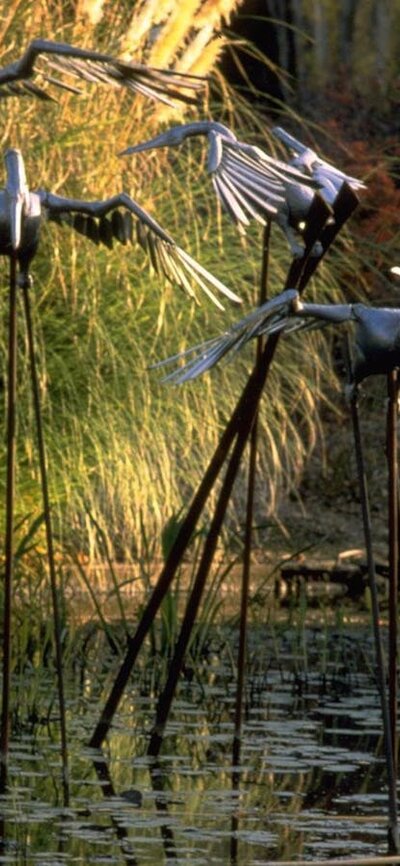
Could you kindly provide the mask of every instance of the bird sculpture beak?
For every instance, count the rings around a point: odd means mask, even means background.
[[[118,153],[118,157],[149,150],[160,147],[169,146],[178,143],[176,140],[172,140],[168,131],[146,141],[133,146],[131,146]]]
[[[8,199],[10,226],[11,244],[13,250],[18,250],[21,244],[22,232],[22,220],[26,197],[29,192],[26,179],[25,169],[22,156],[20,151],[15,149],[8,149],[5,154],[5,160],[7,176],[6,191]]]

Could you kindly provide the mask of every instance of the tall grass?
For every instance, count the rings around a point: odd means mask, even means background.
[[[180,389],[164,386],[148,365],[226,327],[236,314],[228,308],[223,315],[205,300],[199,307],[150,272],[140,249],[116,247],[113,251],[97,248],[65,227],[43,226],[40,248],[32,267],[36,285],[32,288],[42,404],[49,460],[50,489],[59,540],[73,540],[77,549],[94,560],[100,554],[90,513],[99,524],[113,556],[126,561],[141,555],[142,526],[159,537],[168,517],[188,502],[252,365],[252,349],[209,375]],[[233,229],[218,211],[205,171],[205,150],[195,141],[180,153],[138,155],[135,162],[117,159],[116,153],[128,144],[144,139],[160,121],[159,108],[121,94],[95,87],[80,98],[62,94],[59,104],[41,105],[27,99],[6,102],[1,139],[2,148],[18,144],[23,150],[30,185],[81,198],[102,198],[126,188],[188,250],[243,297],[245,309],[256,302],[260,260],[261,228],[251,228],[244,248]],[[282,489],[295,485],[320,430],[318,407],[333,396],[336,388],[330,369],[329,343],[320,334],[281,343],[261,412],[257,522],[262,523],[276,505]],[[33,36],[41,34],[117,52],[130,28],[126,3],[78,4],[78,17],[64,4],[15,4],[3,23],[3,49],[0,62],[8,62]],[[18,518],[41,513],[35,441],[25,342],[21,329],[19,348],[18,425]],[[220,81],[218,103],[208,109],[224,121],[235,125],[241,136],[266,144],[264,123],[238,102]],[[338,297],[338,275],[345,264],[348,275],[355,260],[352,240],[347,232],[331,260],[323,265],[312,290],[321,299]],[[288,265],[288,250],[277,229],[273,228],[270,291],[280,291]],[[242,519],[243,477],[239,478],[228,523],[234,529]],[[0,359],[5,370],[7,301],[4,291],[1,297]],[[150,13],[155,4],[141,2],[133,14]],[[2,286],[7,285],[7,262],[0,262]],[[207,3],[225,14],[232,3]],[[137,52],[146,54],[147,30]],[[161,5],[176,12],[179,3]],[[180,58],[172,50],[165,62]],[[197,32],[205,25],[200,15]],[[6,479],[1,474],[1,497]]]

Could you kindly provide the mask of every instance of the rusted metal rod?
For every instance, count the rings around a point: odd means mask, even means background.
[[[17,261],[15,255],[10,255],[9,291],[8,355],[7,410],[7,421],[6,440],[7,454],[5,547],[3,635],[3,674],[0,742],[0,795],[4,794],[7,790],[10,729],[11,652],[12,596],[12,592],[14,565],[14,541],[13,537],[14,527],[15,469],[16,439],[16,388],[17,366]]]
[[[381,705],[388,787],[388,842],[389,854],[399,854],[399,845],[396,780],[393,755],[391,727],[386,685],[386,672],[380,626],[380,616],[372,538],[372,532],[363,446],[360,427],[357,398],[357,392],[355,389],[351,402],[351,413],[360,492],[361,505],[367,560],[369,586],[371,598],[373,628],[375,645],[377,678]]]
[[[243,701],[245,678],[245,668],[247,637],[248,604],[253,527],[254,502],[258,437],[258,410],[257,410],[251,431],[249,461],[245,526],[242,569],[242,577],[239,632],[239,641],[237,659],[237,678],[234,717],[234,732],[232,750],[232,790],[237,790],[240,778],[239,768],[241,748]],[[265,226],[263,238],[262,265],[260,281],[259,304],[263,304],[267,298],[269,248],[271,225],[269,221]],[[259,365],[263,346],[263,339],[258,337],[256,349],[255,363]]]
[[[61,632],[61,623],[55,562],[51,513],[47,476],[46,457],[38,381],[36,365],[34,339],[28,281],[24,281],[22,289],[31,376],[31,381],[37,438],[38,454],[46,537],[48,563],[52,603],[57,676],[58,698],[60,719],[63,802],[66,807],[69,803],[69,781],[66,713]]]
[[[398,651],[397,647],[398,637],[398,596],[399,582],[398,578],[399,562],[399,514],[398,491],[398,449],[397,445],[398,427],[398,370],[394,369],[387,377],[388,391],[387,432],[388,491],[389,565],[389,699],[389,707],[393,757],[393,767],[395,778],[397,778],[398,764],[397,752],[398,740],[397,732],[398,662]]]
[[[198,570],[187,603],[181,629],[170,665],[167,681],[158,701],[155,723],[148,747],[148,755],[153,758],[158,756],[163,740],[165,727],[168,717],[185,656],[201,601],[206,581],[212,562],[234,483],[236,479],[241,459],[257,410],[258,401],[252,414],[248,416],[246,424],[238,435],[232,452],[218,499],[214,515],[208,532]]]

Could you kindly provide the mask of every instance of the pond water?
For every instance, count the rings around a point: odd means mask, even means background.
[[[75,644],[67,687],[71,788],[70,807],[62,807],[56,688],[52,671],[31,666],[16,673],[13,700],[13,733],[9,775],[10,790],[2,802],[4,842],[0,854],[0,864],[54,866],[74,864],[175,864],[260,866],[268,860],[313,859],[338,856],[370,856],[387,853],[387,802],[380,708],[374,674],[374,654],[368,627],[337,629],[322,627],[294,630],[251,629],[239,781],[238,788],[232,787],[232,747],[235,686],[234,636],[221,630],[209,638],[193,665],[186,669],[171,714],[157,772],[150,773],[146,750],[153,719],[158,685],[165,673],[165,660],[147,655],[134,676],[104,750],[105,764],[86,745],[118,665],[99,631]]]

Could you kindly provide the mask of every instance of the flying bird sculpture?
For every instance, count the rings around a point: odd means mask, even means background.
[[[207,166],[217,198],[243,236],[252,218],[263,224],[269,219],[276,221],[285,233],[293,255],[302,255],[303,247],[299,244],[295,229],[308,210],[318,186],[311,178],[286,164],[272,158],[261,149],[238,140],[229,128],[215,121],[200,121],[173,127],[152,139],[127,148],[121,152],[122,156],[162,147],[173,147],[194,136],[207,136],[209,148]],[[288,204],[289,198],[292,204],[289,218]]]
[[[192,282],[204,291],[220,309],[224,309],[213,291],[219,291],[233,302],[240,303],[240,298],[176,244],[172,237],[144,210],[127,194],[122,192],[102,201],[88,201],[66,198],[41,190],[29,192],[23,159],[20,150],[10,148],[5,154],[6,173],[7,177],[5,189],[0,191],[0,255],[16,256],[19,266],[19,284],[30,284],[29,268],[38,246],[42,221],[47,220],[68,225],[94,243],[112,247],[114,239],[123,244],[137,240],[147,255],[155,271],[187,292],[192,298],[196,297]]]
[[[303,170],[301,166],[291,165],[273,158],[258,147],[239,141],[228,127],[213,121],[200,121],[176,126],[148,141],[129,147],[121,152],[121,156],[149,150],[160,147],[170,147],[179,145],[188,138],[195,136],[207,136],[209,146],[207,167],[217,196],[223,208],[229,215],[243,235],[252,218],[264,224],[269,219],[275,221],[286,235],[293,256],[303,256],[304,249],[297,238],[304,229],[312,202],[317,191],[324,195],[323,181],[311,173],[307,167]],[[321,255],[322,249],[318,243],[312,252],[316,255]],[[354,180],[342,174],[342,182]],[[330,196],[329,202],[324,196],[329,205],[333,203],[334,197]]]
[[[370,375],[389,372],[400,364],[400,309],[368,306],[361,303],[347,304],[325,304],[303,303],[297,291],[289,288],[262,305],[240,320],[222,335],[218,336],[154,365],[156,367],[173,365],[175,369],[166,376],[165,381],[181,383],[198,376],[216,365],[225,355],[237,352],[251,339],[279,332],[284,336],[294,331],[315,329],[349,322],[355,324],[354,359],[352,373],[355,386]],[[181,360],[187,361],[184,365],[180,365]]]
[[[0,97],[27,95],[31,95],[48,100],[53,98],[47,89],[47,85],[54,86],[80,94],[81,90],[59,76],[64,75],[94,83],[106,84],[124,88],[171,105],[177,100],[189,104],[197,103],[196,93],[204,88],[206,82],[204,78],[167,70],[156,69],[101,53],[76,47],[69,44],[40,39],[36,39],[30,43],[21,58],[0,69]]]

